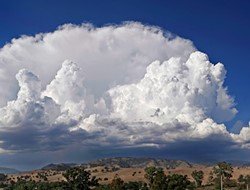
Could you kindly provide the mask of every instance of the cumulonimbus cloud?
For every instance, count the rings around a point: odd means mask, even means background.
[[[139,23],[131,22],[116,26],[108,26],[97,28],[88,24],[80,25],[65,25],[50,33],[38,34],[34,37],[24,36],[18,39],[14,39],[0,50],[0,83],[1,87],[0,94],[0,148],[15,152],[37,150],[51,150],[62,149],[73,144],[81,146],[137,148],[144,147],[166,147],[170,144],[181,142],[204,142],[210,139],[227,142],[229,147],[239,147],[247,148],[249,127],[244,127],[239,134],[230,134],[223,123],[232,119],[237,112],[233,99],[228,93],[224,83],[226,71],[222,63],[214,64],[210,62],[207,55],[196,50],[191,41],[175,36],[156,27],[143,25]],[[25,139],[28,133],[31,139]]]

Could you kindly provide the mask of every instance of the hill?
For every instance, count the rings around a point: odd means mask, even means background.
[[[0,167],[0,173],[7,174],[16,174],[21,172],[17,170],[12,168]]]
[[[160,167],[169,169],[180,168],[184,167],[187,168],[191,168],[192,166],[193,165],[186,161],[176,160],[161,159],[151,158],[141,158],[121,157],[117,157],[115,158],[106,158],[93,161],[86,164],[81,164],[81,166],[88,168],[96,167],[101,166],[111,167],[128,168],[143,168],[151,166]]]
[[[42,168],[41,170],[37,170],[15,174],[8,175],[8,181],[17,181],[21,179],[38,182],[40,181],[47,182],[57,182],[64,181],[63,173],[68,169],[72,167],[82,167],[91,173],[91,175],[96,177],[96,178],[100,179],[100,184],[110,184],[115,177],[118,176],[126,182],[135,181],[147,182],[145,178],[145,168],[150,166],[161,167],[164,171],[166,175],[176,174],[187,175],[191,182],[193,179],[191,174],[195,170],[199,171],[201,169],[204,173],[204,177],[203,184],[208,184],[210,174],[212,170],[213,166],[209,166],[200,164],[191,164],[185,161],[178,160],[174,160],[151,158],[140,158],[120,157],[115,158],[109,158],[101,159],[81,164],[67,164],[63,163],[59,164],[50,164]],[[240,175],[249,175],[250,169],[249,167],[233,167],[234,171],[232,175],[232,179],[237,180]]]
[[[41,168],[41,170],[52,170],[63,171],[69,169],[69,168],[77,166],[77,164],[73,163],[64,163],[56,164],[50,163],[52,164],[49,164]]]
[[[50,164],[45,166],[40,169],[45,170],[58,170],[62,171],[67,169],[71,167],[77,167],[77,166],[86,168],[90,168],[102,166],[106,167],[127,168],[143,168],[151,166],[160,167],[169,169],[182,168],[190,168],[193,166],[189,162],[180,160],[157,159],[155,158],[141,158],[121,157],[117,157],[115,158],[106,158],[93,161],[87,163],[77,164],[72,163],[68,164],[63,163],[57,164]]]

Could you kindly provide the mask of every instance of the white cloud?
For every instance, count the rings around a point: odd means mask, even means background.
[[[63,120],[78,119],[85,116],[86,109],[87,103],[91,106],[90,104],[93,103],[93,98],[87,96],[86,90],[84,86],[84,78],[83,73],[80,72],[80,68],[74,63],[71,61],[67,60],[62,63],[62,67],[57,73],[55,77],[51,82],[51,83],[47,85],[46,90],[42,94],[43,97],[49,97],[53,99],[57,104],[61,106],[61,112],[62,114],[58,120]],[[86,99],[88,100],[86,104]]]
[[[119,86],[113,88],[108,91],[112,102],[112,116],[131,121],[149,121],[162,124],[176,119],[181,122],[186,122],[192,124],[200,122],[206,118],[211,117],[217,122],[226,121],[232,119],[237,112],[237,111],[234,107],[233,99],[227,94],[226,90],[223,86],[225,75],[225,71],[223,65],[219,63],[215,65],[211,64],[206,55],[200,52],[194,52],[186,62],[182,62],[180,58],[172,58],[162,63],[155,61],[147,67],[145,76],[140,82],[127,85]]]
[[[0,150],[10,151],[35,150],[56,150],[71,146],[84,147],[132,148],[149,147],[166,148],[169,144],[187,142],[197,143],[209,141],[212,137],[215,143],[223,141],[230,146],[247,146],[249,129],[243,127],[239,135],[229,133],[222,122],[228,121],[234,117],[237,111],[234,107],[234,100],[228,93],[224,83],[226,71],[222,63],[212,64],[206,54],[197,51],[190,41],[177,37],[172,36],[156,27],[145,26],[138,23],[128,23],[117,26],[108,26],[97,28],[90,25],[77,26],[68,24],[51,33],[39,34],[34,37],[24,36],[3,47],[0,52],[0,86],[0,107]]]
[[[20,89],[17,95],[17,99],[12,101],[8,102],[7,106],[0,109],[0,116],[1,114],[0,121],[3,126],[10,127],[15,127],[19,125],[26,125],[30,124],[35,125],[39,125],[44,122],[45,118],[44,109],[40,102],[36,102],[39,100],[41,91],[40,80],[32,73],[24,69],[21,69],[16,76],[16,78],[19,84]]]
[[[239,133],[240,134],[231,134],[231,135],[235,141],[239,143],[243,148],[250,148],[250,122],[249,125],[244,127],[241,127],[241,129]]]
[[[43,89],[53,80],[63,61],[68,59],[78,64],[84,74],[86,88],[99,97],[108,89],[113,85],[128,83],[139,80],[144,74],[148,64],[157,59],[162,60],[166,60],[173,56],[186,59],[195,48],[191,41],[183,39],[179,37],[171,37],[169,33],[164,34],[159,28],[146,26],[139,23],[135,23],[131,22],[123,25],[96,28],[90,25],[82,25],[80,26],[68,24],[62,26],[57,30],[51,33],[38,34],[34,37],[26,36],[17,39],[13,39],[11,43],[4,46],[0,52],[0,74],[1,72],[0,85],[2,88],[0,91],[0,106],[4,106],[7,101],[15,99],[18,88],[15,78],[16,73],[23,68],[27,69],[36,75],[41,79]]]

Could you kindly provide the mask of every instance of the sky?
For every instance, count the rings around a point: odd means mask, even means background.
[[[0,124],[0,160],[2,165],[23,170],[37,168],[52,162],[83,162],[99,158],[117,156],[156,157],[187,160],[197,162],[208,162],[222,160],[240,160],[249,161],[250,119],[249,83],[250,37],[249,9],[250,5],[249,1],[187,1],[135,0],[108,1],[52,0],[23,1],[4,0],[0,2]]]

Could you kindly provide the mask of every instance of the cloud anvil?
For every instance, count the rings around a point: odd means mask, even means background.
[[[126,152],[143,149],[143,148],[168,150],[169,145],[176,147],[183,142],[191,143],[195,148],[212,138],[211,146],[215,148],[217,143],[223,142],[227,145],[221,148],[225,150],[237,148],[238,151],[248,148],[249,134],[249,127],[244,127],[239,134],[231,134],[223,123],[232,119],[237,112],[233,98],[228,94],[227,89],[224,85],[226,71],[222,63],[212,64],[207,55],[196,50],[191,41],[175,36],[156,27],[131,22],[116,26],[108,26],[97,28],[89,24],[79,25],[65,25],[50,33],[37,34],[36,36],[24,36],[18,39],[13,39],[11,43],[4,46],[0,52],[0,98],[0,147],[2,152],[8,152],[50,151],[63,150],[69,147],[78,147],[82,152],[93,147],[97,149],[113,149],[122,148]]]

